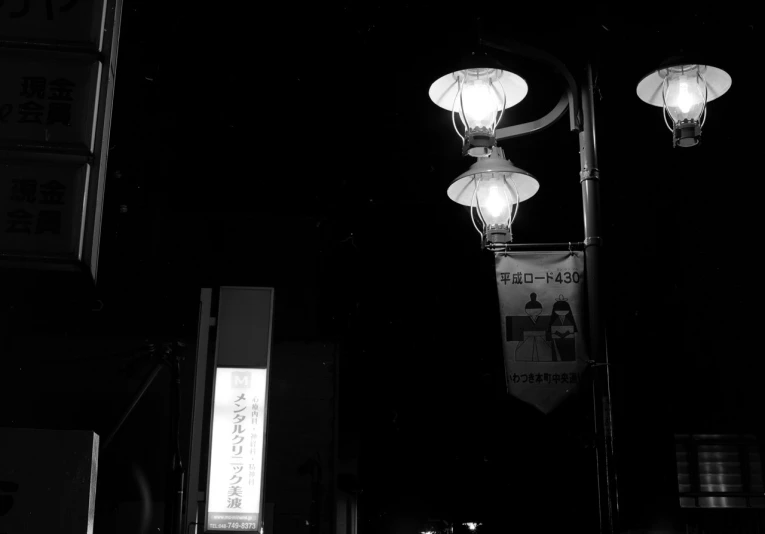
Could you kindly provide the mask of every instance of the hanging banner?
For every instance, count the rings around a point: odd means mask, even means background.
[[[575,392],[589,358],[586,352],[582,324],[585,293],[584,253],[578,252],[545,252],[517,253],[496,256],[496,271],[502,327],[504,356],[508,393],[534,406],[544,413],[548,413]]]

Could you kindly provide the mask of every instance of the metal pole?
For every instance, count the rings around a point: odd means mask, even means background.
[[[160,371],[167,365],[163,358],[162,360],[158,361],[151,372],[135,395],[126,409],[122,414],[119,420],[107,436],[101,443],[101,451],[105,450],[109,445],[125,421],[132,412],[135,407],[156,378]]]
[[[618,531],[618,499],[613,459],[613,450],[608,362],[601,322],[601,307],[599,286],[600,278],[600,249],[601,245],[599,175],[595,129],[592,74],[591,67],[588,63],[581,88],[582,128],[579,133],[581,170],[580,175],[584,216],[586,276],[587,284],[590,356],[595,363],[593,385],[593,414],[596,443],[595,447],[598,487],[600,530],[601,534],[612,534]]]
[[[188,527],[183,534],[193,534],[204,531],[196,525],[204,520],[204,511],[198,511],[200,497],[199,487],[200,465],[201,467],[202,433],[205,415],[204,406],[205,402],[208,366],[208,347],[210,332],[215,323],[215,319],[211,317],[212,299],[212,288],[202,288],[200,294],[198,330],[196,353],[196,362],[194,368],[194,391],[191,406],[189,441],[188,447],[189,451],[186,482],[186,501],[184,505],[184,525]],[[194,529],[189,528],[193,525]]]
[[[568,243],[529,243],[509,244],[506,251],[496,253],[499,254],[510,253],[518,251],[583,251],[585,247],[584,242],[570,242]]]
[[[172,465],[173,479],[175,486],[174,500],[172,504],[172,527],[171,534],[184,534],[184,513],[185,491],[185,479],[186,471],[181,458],[180,441],[180,420],[182,407],[181,370],[180,361],[176,356],[173,367],[171,368],[173,381],[172,392],[174,399],[172,409],[172,422],[171,426],[175,448]],[[168,357],[172,352],[168,347],[166,354]]]

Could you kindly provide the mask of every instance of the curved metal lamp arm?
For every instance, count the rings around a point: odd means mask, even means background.
[[[571,130],[582,131],[582,123],[580,89],[575,79],[566,66],[554,56],[542,50],[517,42],[497,42],[481,40],[482,45],[504,52],[535,60],[545,64],[550,67],[564,78],[568,87],[552,111],[543,117],[535,121],[497,130],[497,139],[514,137],[541,130],[549,126],[558,120],[565,110],[565,106],[569,109],[570,125]],[[563,105],[562,102],[567,102],[567,106]]]
[[[505,139],[522,136],[543,130],[555,123],[560,119],[567,108],[570,108],[571,93],[567,91],[562,94],[560,99],[554,108],[543,117],[534,121],[498,129],[495,132],[495,136],[498,141]]]

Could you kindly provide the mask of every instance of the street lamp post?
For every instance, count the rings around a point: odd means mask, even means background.
[[[443,77],[431,86],[430,97],[436,104],[459,115],[464,125],[465,134],[457,132],[463,142],[463,155],[476,156],[479,161],[454,181],[447,192],[452,200],[469,206],[463,191],[472,191],[483,224],[482,245],[495,252],[529,249],[545,245],[513,245],[510,227],[520,202],[529,198],[528,184],[539,187],[531,175],[508,164],[507,176],[525,180],[525,191],[515,186],[515,179],[482,183],[479,172],[483,167],[494,169],[498,164],[492,160],[492,151],[499,151],[498,159],[504,159],[504,154],[496,146],[498,141],[531,134],[549,127],[569,111],[570,129],[578,132],[580,147],[580,177],[585,235],[583,244],[586,267],[589,368],[592,378],[592,402],[599,510],[600,532],[611,534],[618,531],[619,510],[611,402],[610,373],[605,332],[601,319],[600,256],[602,242],[600,216],[600,174],[598,166],[592,68],[588,61],[579,76],[574,76],[560,60],[542,50],[517,42],[490,42],[481,39],[479,48],[501,52],[517,60],[516,66],[522,66],[529,60],[543,65],[560,75],[566,81],[566,88],[558,102],[545,116],[530,122],[498,128],[503,110],[521,101],[528,91],[525,80],[485,54],[473,55],[474,63]],[[666,59],[637,85],[637,96],[646,103],[663,108],[664,119],[673,134],[673,146],[690,147],[698,144],[706,117],[708,103],[726,93],[731,85],[731,77],[723,70],[705,63],[710,56],[692,43],[695,51]],[[497,194],[485,196],[485,205],[491,212],[491,200],[496,206],[494,211],[503,215],[501,224],[484,219],[478,195],[481,187]],[[487,102],[465,104],[465,92],[469,89],[469,97],[487,95]],[[481,123],[468,119],[468,108],[483,111]],[[471,179],[472,189],[465,187],[465,178]],[[499,209],[502,197],[506,200],[503,209]]]
[[[580,179],[583,203],[585,256],[590,349],[590,356],[593,362],[595,377],[592,383],[594,433],[596,437],[596,446],[595,450],[598,482],[599,512],[601,531],[609,533],[618,532],[618,491],[615,466],[608,353],[605,349],[605,338],[600,319],[600,249],[601,245],[599,176],[595,122],[592,75],[592,69],[588,63],[581,88],[580,86],[582,118],[579,134],[580,148]]]
[[[615,466],[609,363],[601,320],[600,279],[600,253],[602,242],[600,216],[600,174],[598,166],[592,73],[591,65],[587,63],[579,81],[558,59],[542,51],[520,44],[510,45],[486,43],[490,47],[509,53],[519,53],[547,63],[567,81],[567,90],[555,107],[542,119],[496,131],[497,141],[540,131],[557,121],[568,107],[571,129],[578,131],[580,150],[580,178],[584,223],[584,248],[586,271],[590,365],[594,374],[592,382],[592,403],[598,492],[600,532],[611,534],[618,531],[618,491]]]
[[[588,62],[579,82],[569,71],[564,64],[548,53],[519,43],[501,43],[481,42],[484,46],[513,55],[518,55],[545,63],[565,79],[567,87],[561,98],[551,111],[538,120],[493,131],[496,141],[525,135],[543,130],[558,120],[568,108],[571,129],[578,131],[580,147],[580,174],[585,234],[584,249],[586,268],[590,366],[595,375],[592,381],[592,403],[595,443],[595,459],[597,475],[600,533],[611,534],[618,531],[618,492],[616,483],[608,358],[605,348],[605,335],[601,324],[600,287],[600,257],[601,239],[599,177],[594,114],[592,71]],[[506,251],[513,248],[508,241],[499,241]],[[519,202],[524,199],[516,194],[515,199]],[[468,146],[462,153],[471,153]],[[484,246],[488,239],[484,233]]]

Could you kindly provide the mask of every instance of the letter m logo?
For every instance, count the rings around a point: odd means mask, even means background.
[[[251,373],[243,371],[234,371],[232,374],[232,388],[249,388],[250,382]]]

